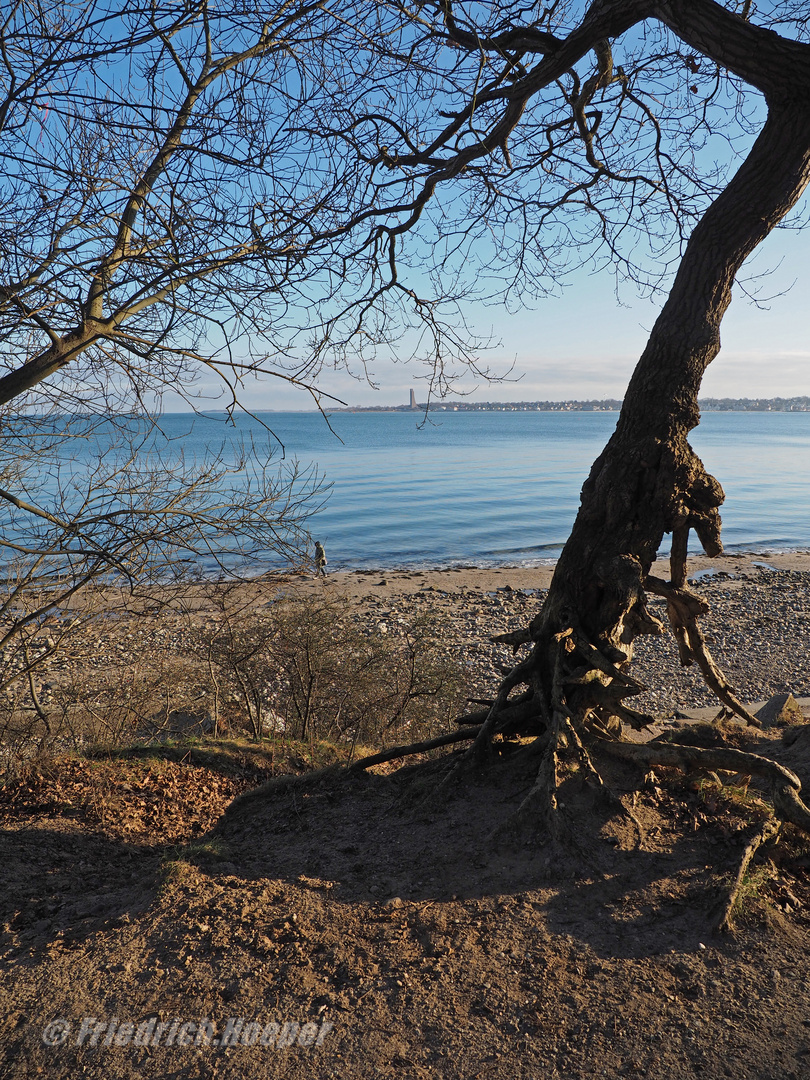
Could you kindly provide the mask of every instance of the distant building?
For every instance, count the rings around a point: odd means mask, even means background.
[[[416,400],[415,393],[413,389],[411,389],[410,394],[410,408],[417,411],[418,407]]]

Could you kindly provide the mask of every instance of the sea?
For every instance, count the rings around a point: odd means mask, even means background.
[[[494,412],[375,412],[333,413],[327,422],[319,413],[279,412],[240,417],[234,429],[219,416],[197,417],[181,414],[163,417],[162,428],[187,457],[200,457],[206,448],[244,435],[259,443],[269,431],[278,463],[299,462],[302,467],[314,467],[329,487],[327,498],[308,521],[309,533],[325,545],[330,571],[403,567],[408,568],[530,566],[551,563],[557,558],[573,523],[583,480],[617,423],[617,412],[498,411]],[[723,534],[726,551],[762,553],[810,549],[810,412],[706,412],[691,437],[692,445],[724,487]]]

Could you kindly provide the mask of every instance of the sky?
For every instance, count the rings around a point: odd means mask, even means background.
[[[614,276],[609,269],[595,274],[585,268],[570,277],[561,296],[543,299],[532,308],[510,313],[502,306],[471,304],[465,312],[469,326],[482,338],[492,338],[497,344],[481,354],[483,365],[508,374],[506,381],[493,383],[461,377],[456,390],[472,401],[495,401],[621,398],[665,297],[639,298],[631,285],[623,285],[616,296]],[[701,392],[703,397],[789,397],[810,394],[810,224],[804,232],[780,228],[769,236],[744,266],[739,278],[766,298],[763,308],[752,304],[739,286],[721,327],[722,350],[705,375]],[[350,406],[387,406],[407,403],[412,389],[420,402],[426,398],[425,370],[417,362],[395,363],[383,357],[369,365],[370,381],[352,379],[346,374],[324,371],[317,380],[318,389]],[[264,382],[246,382],[240,396],[245,406],[253,410],[314,410],[314,399],[305,391],[269,377]],[[716,155],[731,152],[720,134],[697,153],[699,162],[712,166]],[[202,384],[201,407],[216,409],[219,386]],[[810,196],[806,195],[790,218],[810,217]],[[751,132],[733,143],[740,158],[754,137]],[[174,402],[165,399],[164,407],[171,412]],[[423,293],[424,283],[416,281],[416,290]],[[754,106],[748,121],[758,116]],[[770,0],[763,0],[767,16]],[[403,273],[401,284],[410,284]]]
[[[498,307],[484,307],[469,313],[472,324],[484,335],[490,333],[502,343],[484,354],[489,365],[504,372],[514,363],[510,381],[497,384],[462,379],[458,386],[474,401],[502,401],[621,398],[664,297],[637,299],[630,287],[623,288],[618,302],[612,275],[581,272],[561,297],[542,301],[533,309],[511,314]],[[705,375],[701,397],[785,397],[810,395],[810,233],[781,230],[769,236],[741,271],[740,280],[757,276],[748,286],[761,289],[768,301],[763,309],[752,304],[739,288],[722,325],[722,350]],[[372,368],[379,390],[347,376],[327,373],[318,381],[322,389],[355,406],[406,404],[413,386],[419,401],[425,398],[418,365],[381,362]],[[308,410],[314,407],[308,395],[272,380],[246,386],[245,402],[251,409]]]

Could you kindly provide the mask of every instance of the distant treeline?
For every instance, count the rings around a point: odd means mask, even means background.
[[[584,401],[576,400],[554,401],[487,402],[455,401],[432,401],[428,404],[355,407],[340,411],[360,412],[421,411],[461,411],[465,412],[512,411],[586,411],[618,411],[623,403],[616,398]],[[810,396],[787,398],[754,399],[748,398],[705,398],[698,401],[702,411],[810,411]]]
[[[700,407],[705,411],[797,411],[803,412],[810,411],[810,397],[804,396],[802,397],[761,399],[738,398],[707,398],[698,400]]]

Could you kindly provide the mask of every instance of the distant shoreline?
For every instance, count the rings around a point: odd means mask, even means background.
[[[572,399],[559,401],[477,402],[458,400],[438,400],[397,405],[350,406],[328,409],[329,413],[337,413],[457,412],[619,412],[623,403],[617,399],[603,399],[581,400]],[[698,403],[702,412],[810,412],[810,397],[801,397],[760,399],[738,398],[701,398]]]

